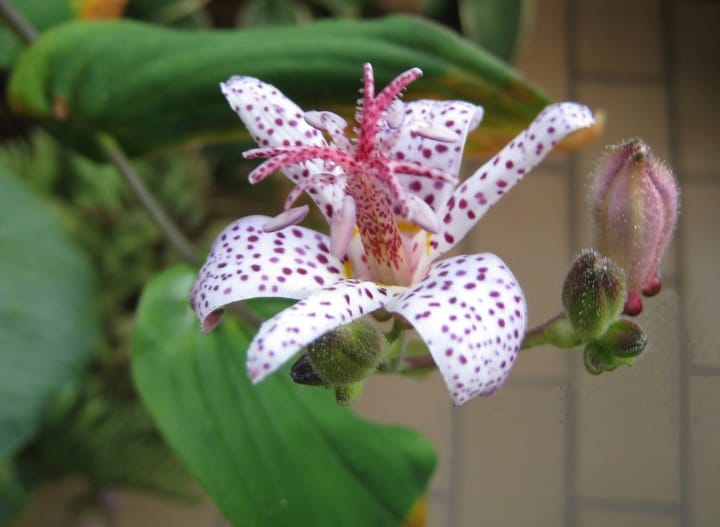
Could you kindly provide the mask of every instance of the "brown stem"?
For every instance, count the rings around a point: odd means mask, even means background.
[[[22,40],[24,44],[30,44],[37,38],[38,32],[33,26],[20,12],[15,9],[5,0],[0,0],[0,16],[17,36]]]
[[[155,222],[185,261],[191,264],[196,264],[198,260],[197,253],[191,242],[186,238],[145,185],[143,181],[137,173],[126,155],[114,139],[108,136],[100,136],[99,141],[106,156],[113,164]]]

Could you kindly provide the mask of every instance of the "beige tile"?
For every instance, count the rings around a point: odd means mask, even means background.
[[[578,452],[578,496],[595,498],[675,502],[678,498],[677,433],[678,353],[683,351],[678,325],[678,297],[677,292],[667,288],[647,307],[638,321],[648,335],[648,346],[644,356],[631,368],[623,367],[596,377],[578,370],[577,432]]]
[[[576,23],[577,47],[576,53],[579,72],[589,74],[626,74],[661,77],[663,71],[662,40],[662,26],[660,12],[660,0],[636,0],[629,2],[622,0],[583,0],[578,2]]]
[[[718,412],[718,402],[720,398],[720,377],[700,377],[691,379],[691,428],[690,435],[692,443],[690,449],[691,462],[690,513],[693,526],[706,527],[716,526],[720,515],[720,502],[718,498],[718,488],[720,488],[720,412]]]
[[[449,515],[449,502],[447,494],[443,493],[442,495],[430,495],[428,502],[427,519],[427,527],[447,527]]]
[[[607,116],[603,136],[577,154],[576,197],[578,216],[575,220],[581,244],[588,247],[591,242],[591,233],[589,219],[588,197],[591,173],[605,151],[606,145],[613,145],[634,137],[643,138],[658,158],[665,160],[669,158],[669,146],[668,117],[666,107],[666,90],[660,86],[632,83],[619,83],[607,84],[595,82],[579,82],[577,99],[595,109],[602,109]]]
[[[567,36],[565,19],[566,5],[565,0],[546,0],[534,3],[534,8],[529,18],[513,64],[521,71],[526,78],[541,88],[551,97],[557,100],[566,100],[568,91],[567,58]]]
[[[463,448],[458,477],[460,482],[458,510],[459,526],[466,527],[486,526],[501,527],[513,527],[525,525],[550,526],[562,525],[565,504],[564,487],[564,390],[558,387],[521,385],[514,384],[505,386],[490,398],[476,400],[461,408],[461,444]]]
[[[685,237],[682,252],[685,264],[685,274],[683,278],[686,288],[686,297],[688,333],[687,342],[692,358],[692,365],[720,367],[720,341],[715,333],[718,325],[717,300],[720,296],[720,281],[717,276],[720,265],[720,206],[720,184],[686,184],[684,189],[681,231]]]
[[[561,311],[560,294],[563,280],[570,262],[570,254],[568,246],[568,217],[566,179],[562,170],[535,169],[502,200],[491,209],[466,239],[464,249],[469,252],[492,252],[501,257],[512,270],[524,290],[528,303],[529,323],[531,327],[547,320]],[[536,348],[522,353],[514,367],[513,377],[539,377],[558,380],[564,378],[565,362],[563,353],[548,349]]]
[[[182,503],[166,500],[140,492],[127,493],[121,521],[118,523],[118,527],[156,527],[160,525],[170,525],[178,527],[193,527],[201,525],[209,526],[222,525],[230,525],[223,523],[223,517],[212,502],[206,501],[194,504]]]
[[[438,465],[431,484],[431,491],[447,492],[450,480],[451,441],[452,425],[451,421],[452,403],[440,374],[435,373],[423,380],[414,380],[398,375],[375,375],[368,382],[361,397],[354,407],[359,414],[377,422],[399,425],[405,425],[421,433],[431,441],[438,453]]]
[[[720,47],[720,4],[716,2],[697,3],[678,5],[675,10],[673,19],[675,52],[673,63],[675,67],[673,74],[676,81],[676,108],[679,160],[679,168],[685,178],[715,172],[720,162],[720,150],[717,145],[720,134],[720,70],[718,63],[717,54]]]
[[[635,512],[618,512],[590,510],[579,510],[577,516],[577,520],[576,527],[677,527],[678,525],[676,518],[670,515],[661,515],[649,513]]]

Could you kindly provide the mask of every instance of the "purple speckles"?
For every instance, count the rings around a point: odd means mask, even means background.
[[[250,77],[232,77],[221,88],[257,142],[269,148],[246,152],[248,158],[268,158],[249,178],[254,183],[279,170],[297,185],[287,204],[305,191],[334,226],[356,227],[360,240],[350,232],[333,230],[333,249],[342,259],[332,256],[329,238],[296,225],[275,229],[274,237],[263,230],[267,217],[249,217],[230,225],[219,237],[193,288],[191,302],[207,332],[215,326],[225,305],[255,296],[281,296],[301,300],[263,324],[248,351],[248,372],[255,383],[279,367],[306,344],[331,329],[382,307],[410,322],[427,345],[457,405],[477,395],[489,395],[503,383],[515,359],[524,334],[526,315],[525,301],[514,277],[496,256],[488,255],[451,258],[433,266],[432,262],[455,245],[498,199],[513,187],[566,134],[593,122],[586,108],[570,104],[551,105],[515,140],[457,188],[462,149],[467,133],[480,123],[482,109],[462,101],[399,101],[400,91],[421,74],[416,69],[403,73],[382,91],[374,92],[371,67],[366,64],[362,105],[357,139],[345,137],[346,122],[330,112],[304,112],[273,87]],[[347,278],[346,268],[369,281]],[[389,289],[372,282],[377,279],[393,284]],[[407,220],[422,230],[399,223],[398,219]]]
[[[456,257],[445,260],[432,267],[426,279],[404,293],[385,308],[390,311],[399,313],[412,322],[416,330],[429,347],[436,363],[448,387],[453,387],[455,404],[462,404],[476,395],[487,395],[499,387],[506,377],[515,358],[514,351],[520,344],[525,330],[525,317],[499,318],[496,314],[486,317],[480,316],[479,312],[487,313],[487,300],[506,305],[519,297],[525,310],[522,294],[513,276],[496,256],[488,254],[469,257]],[[442,273],[451,276],[486,276],[487,280],[480,282],[462,280],[458,281],[446,280],[447,288],[427,287],[438,281]],[[430,303],[422,292],[432,290],[432,309],[428,309]],[[499,289],[495,284],[499,280],[510,289]],[[505,369],[498,366],[503,360],[506,364]]]
[[[213,313],[219,312],[226,304],[253,297],[260,292],[264,295],[300,298],[320,287],[317,278],[326,283],[343,278],[341,262],[319,248],[309,248],[304,241],[312,232],[300,227],[293,227],[297,234],[289,236],[287,231],[264,233],[261,227],[269,218],[262,216],[250,216],[237,221],[227,227],[218,237],[205,264],[199,273],[192,292],[192,302],[205,330],[209,331],[221,318]],[[297,263],[295,254],[305,255],[310,251],[327,265],[315,271],[312,277],[308,276],[305,260]],[[250,254],[247,249],[251,241],[256,252]],[[293,275],[293,280],[282,280],[278,278]],[[207,295],[201,303],[198,299],[200,294]],[[325,239],[321,237],[317,244],[325,244]]]

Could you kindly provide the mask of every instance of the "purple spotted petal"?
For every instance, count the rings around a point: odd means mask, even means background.
[[[190,298],[191,304],[201,322],[204,331],[211,331],[220,321],[220,311],[228,304],[250,298],[263,297],[302,298],[344,277],[342,263],[330,254],[328,237],[307,228],[292,226],[269,234],[261,229],[271,218],[264,216],[256,215],[243,218],[232,223],[222,231],[214,243],[208,258],[198,274]]]
[[[573,103],[561,103],[547,106],[538,116],[531,125],[457,188],[445,205],[437,211],[442,223],[442,231],[432,237],[433,259],[451,249],[467,233],[492,205],[496,202],[527,173],[540,162],[556,143],[572,132],[592,125],[594,121],[591,111],[587,107]]]
[[[389,156],[394,159],[419,163],[426,167],[440,170],[456,179],[459,173],[464,145],[468,134],[477,127],[482,118],[483,112],[481,107],[462,101],[443,101],[421,100],[404,104],[404,117],[397,140],[390,149]],[[454,185],[435,180],[414,176],[399,175],[400,180],[407,189],[435,208],[446,201],[454,188]]]
[[[249,377],[256,383],[279,368],[303,347],[332,329],[350,322],[381,307],[390,296],[389,290],[371,282],[355,280],[340,280],[300,301],[264,323],[248,349],[247,358],[247,368]]]
[[[238,115],[254,139],[260,147],[326,146],[327,144],[321,132],[307,123],[304,118],[304,111],[274,87],[255,78],[242,76],[233,76],[221,85],[221,90],[231,107]],[[307,161],[301,164],[283,168],[282,172],[294,183],[303,185],[325,216],[329,219],[333,216],[333,204],[339,202],[344,195],[343,185],[330,183],[325,179],[308,185],[307,180],[318,174],[330,172],[336,173],[337,169],[327,170],[321,161]]]
[[[426,278],[386,306],[387,310],[401,314],[413,325],[430,350],[452,397],[454,404],[461,405],[476,396],[492,394],[504,382],[515,359],[523,339],[526,325],[526,306],[523,294],[513,275],[496,255],[486,254],[455,257],[434,265]]]

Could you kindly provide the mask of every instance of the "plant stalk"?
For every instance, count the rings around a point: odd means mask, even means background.
[[[28,20],[19,12],[15,8],[11,6],[7,0],[0,0],[0,16],[16,35],[22,40],[24,44],[30,44],[37,38],[38,32]]]
[[[113,138],[103,134],[98,134],[98,140],[106,156],[110,160],[127,183],[155,222],[186,262],[195,265],[198,261],[198,256],[194,247],[175,224],[149,190],[134,168],[126,155]]]

